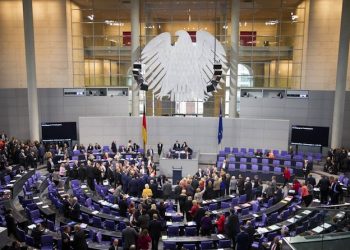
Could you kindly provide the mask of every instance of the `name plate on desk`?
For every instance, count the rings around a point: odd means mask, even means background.
[[[293,223],[297,221],[297,219],[295,218],[291,218],[287,220],[288,222]]]
[[[266,228],[258,228],[257,231],[260,235],[261,234],[268,232],[268,229]]]
[[[276,225],[272,225],[268,227],[270,230],[276,230],[280,228],[280,227]]]
[[[226,237],[224,235],[220,234],[219,234],[216,236],[220,239],[224,239]]]
[[[311,211],[310,210],[306,210],[302,212],[303,214],[307,215],[311,213]]]
[[[49,208],[49,206],[48,205],[44,205],[44,206],[41,207],[43,208]]]
[[[99,211],[95,211],[91,212],[91,213],[95,215],[99,213]]]
[[[87,228],[87,224],[83,223],[82,224],[81,222],[80,227],[83,229]]]

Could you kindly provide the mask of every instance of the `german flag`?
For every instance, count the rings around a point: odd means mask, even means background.
[[[143,113],[142,126],[142,133],[143,143],[145,147],[147,144],[147,125],[146,121],[145,106],[144,107]]]

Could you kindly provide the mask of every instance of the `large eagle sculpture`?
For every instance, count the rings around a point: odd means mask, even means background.
[[[212,94],[207,92],[206,87],[210,82],[213,77],[214,71],[213,67],[214,63],[214,59],[223,66],[223,74],[225,75],[227,68],[226,54],[224,49],[220,42],[212,35],[208,32],[204,31],[196,31],[196,43],[192,42],[191,37],[187,31],[180,30],[175,33],[177,40],[172,46],[171,41],[171,34],[168,32],[162,33],[151,40],[143,49],[141,55],[141,61],[143,65],[143,77],[155,94],[155,98],[169,97],[171,101],[194,101],[201,100],[206,101]]]

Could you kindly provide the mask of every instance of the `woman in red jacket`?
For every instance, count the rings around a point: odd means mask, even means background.
[[[217,227],[218,234],[220,234],[224,233],[224,230],[225,218],[224,214],[219,214],[218,218],[215,223],[216,223]]]
[[[295,194],[298,194],[299,190],[301,187],[301,185],[299,181],[295,178],[293,182],[293,187],[292,188],[295,192]]]
[[[283,189],[285,186],[289,181],[291,177],[291,174],[289,168],[286,166],[285,166],[283,174],[284,180],[284,182]]]
[[[149,248],[149,243],[151,242],[151,238],[148,233],[148,230],[147,229],[143,229],[140,235],[139,236],[137,241],[138,249],[143,250],[148,250]]]

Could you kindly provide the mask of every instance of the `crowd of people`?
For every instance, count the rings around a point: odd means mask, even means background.
[[[338,148],[334,149],[330,148],[328,152],[325,164],[324,165],[324,171],[333,174],[337,174],[339,170],[340,171],[345,172],[350,170],[350,151],[345,149],[346,148]]]
[[[274,204],[279,202],[293,190],[295,194],[300,194],[305,206],[309,206],[313,200],[315,187],[319,187],[321,204],[338,204],[342,194],[342,189],[336,178],[324,176],[317,182],[310,172],[312,167],[306,160],[305,165],[305,180],[301,181],[295,177],[292,181],[289,168],[285,167],[283,172],[284,184],[277,183],[276,177],[272,176],[271,180],[263,183],[259,176],[255,175],[252,179],[241,174],[232,177],[225,166],[220,169],[214,166],[199,170],[194,176],[188,176],[178,181],[174,189],[171,182],[164,176],[157,175],[157,169],[153,161],[153,151],[148,150],[146,154],[140,154],[138,145],[130,140],[126,146],[117,147],[116,142],[112,142],[110,149],[115,154],[112,158],[108,152],[104,153],[99,144],[77,145],[70,147],[67,143],[45,145],[39,142],[22,142],[14,138],[8,139],[6,135],[2,133],[0,146],[1,154],[0,161],[4,169],[10,164],[20,164],[25,170],[29,167],[36,168],[37,163],[43,164],[47,159],[47,170],[51,175],[52,181],[59,187],[61,178],[78,179],[82,182],[86,182],[91,190],[95,192],[95,183],[100,184],[107,182],[113,189],[114,200],[119,207],[120,216],[129,218],[125,228],[122,233],[124,249],[154,249],[158,249],[158,244],[161,234],[165,227],[166,200],[174,199],[187,222],[194,221],[197,227],[197,234],[205,236],[213,234],[224,234],[240,249],[248,249],[254,239],[255,229],[249,220],[244,226],[240,224],[237,212],[232,209],[226,213],[218,213],[213,224],[211,214],[203,208],[203,201],[215,199],[227,195],[246,195],[247,202],[260,198],[265,204],[272,198]],[[70,241],[71,227],[66,227],[62,235],[62,244],[68,249],[87,249],[84,232],[77,224],[74,229],[74,241]],[[80,222],[80,205],[76,197],[71,196],[64,199],[64,216]],[[34,239],[39,239],[43,229],[43,225],[39,225],[31,232]],[[71,157],[77,149],[85,159],[70,161]],[[128,196],[139,197],[141,202],[137,205],[133,202],[127,203]],[[189,148],[185,142],[181,146],[177,141],[172,150]],[[138,154],[135,158],[128,160],[123,158],[124,153],[131,153]],[[63,155],[62,160],[57,164],[53,163],[55,155]],[[119,242],[115,240],[112,244],[110,250],[117,250]],[[163,146],[160,142],[158,146],[158,154],[162,151]],[[96,151],[100,152],[102,156],[97,159]],[[157,206],[157,198],[162,199]],[[337,156],[338,165],[341,157]],[[273,240],[272,245],[279,244]],[[335,153],[331,159],[335,161]],[[11,224],[11,215],[8,219]]]

